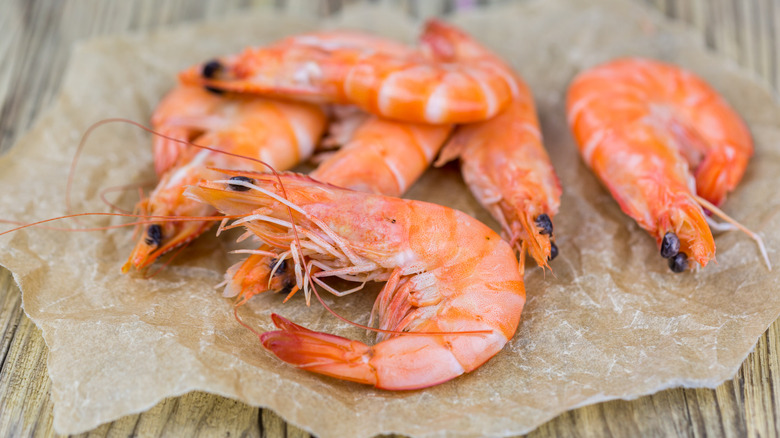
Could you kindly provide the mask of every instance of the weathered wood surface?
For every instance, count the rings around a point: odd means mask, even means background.
[[[311,16],[329,15],[349,1],[270,0],[60,1],[0,0],[0,152],[5,151],[25,132],[42,109],[46,108],[58,90],[73,41],[91,36],[156,28],[177,22],[218,17],[243,8],[253,7]],[[533,432],[531,436],[763,436],[780,436],[780,364],[778,358],[780,327],[776,322],[769,328],[734,379],[713,390],[668,390],[630,402],[616,401],[581,408],[561,415]],[[8,271],[0,268],[0,436],[53,436],[50,384],[46,369],[47,350],[39,330],[22,313],[20,293]],[[751,70],[776,92],[780,86],[780,0],[640,0],[692,25],[703,34],[709,46]],[[143,414],[128,416],[84,434],[92,437],[117,436],[236,436],[299,437],[308,435],[267,410],[250,407],[239,402],[204,393],[194,393],[166,400]],[[421,2],[389,0],[394,4],[415,16],[448,14],[462,3],[491,4],[486,0],[471,2],[433,0]]]

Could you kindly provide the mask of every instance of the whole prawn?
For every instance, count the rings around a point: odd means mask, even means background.
[[[753,151],[753,144],[748,129],[738,115],[714,89],[693,74],[675,66],[648,59],[631,58],[615,60],[579,74],[569,87],[567,103],[568,119],[584,161],[604,183],[623,210],[656,239],[662,257],[669,259],[669,268],[675,272],[683,272],[689,268],[689,258],[703,267],[715,257],[715,244],[703,207],[729,220],[717,207],[740,181]],[[742,227],[756,240],[768,265],[768,260],[760,238]]]
[[[420,51],[404,51],[391,44],[380,46],[355,43],[358,38],[354,33],[345,43],[340,44],[331,40],[319,43],[315,37],[290,39],[269,47],[247,49],[237,55],[215,59],[182,72],[179,77],[184,83],[204,86],[210,89],[244,93],[256,93],[273,96],[324,103],[354,104],[368,112],[387,118],[410,122],[438,124],[475,122],[494,116],[508,103],[513,80],[488,60],[473,58],[467,63],[456,62],[446,63],[431,61]]]
[[[287,169],[310,156],[325,127],[326,118],[322,110],[315,105],[291,102],[282,102],[251,96],[217,96],[199,87],[180,86],[170,92],[159,105],[152,118],[154,129],[162,133],[227,153],[187,147],[167,138],[156,140],[154,144],[156,170],[162,173],[158,185],[147,198],[141,200],[135,208],[143,214],[157,216],[181,216],[186,217],[213,216],[215,211],[212,207],[183,197],[185,186],[194,184],[199,180],[219,176],[210,167],[236,167],[259,169],[258,163],[240,158],[246,156],[262,160],[279,169]],[[147,225],[121,271],[128,272],[131,268],[144,269],[165,253],[189,242],[211,227],[212,221],[169,221]]]
[[[439,20],[429,20],[422,35],[423,47],[429,49],[435,59],[468,61],[473,58],[492,59],[497,68],[505,68],[507,77],[514,77],[512,101],[500,114],[486,121],[459,126],[437,161],[437,166],[459,156],[464,179],[476,198],[500,224],[508,241],[517,249],[522,271],[526,252],[529,252],[539,266],[548,267],[548,262],[557,256],[558,249],[553,240],[553,217],[557,214],[560,203],[561,186],[542,143],[541,133],[531,92],[525,82],[508,67],[503,61],[464,32]]]
[[[461,212],[437,205],[352,191],[321,183],[302,175],[282,174],[278,182],[275,176],[251,172],[225,171],[231,179],[202,182],[188,190],[188,196],[212,205],[223,213],[245,215],[232,226],[244,225],[291,263],[298,287],[308,291],[308,278],[320,285],[325,277],[334,276],[356,281],[387,281],[374,304],[372,315],[380,330],[392,330],[378,335],[378,343],[372,346],[337,336],[311,331],[275,315],[273,321],[279,330],[261,334],[262,344],[283,360],[305,370],[393,390],[421,388],[444,382],[476,368],[500,351],[516,330],[525,300],[524,286],[512,248],[487,226]],[[304,274],[315,268],[319,271],[309,277]],[[285,197],[281,197],[279,184],[284,187]]]

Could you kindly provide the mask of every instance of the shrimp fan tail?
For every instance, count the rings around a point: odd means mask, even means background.
[[[273,323],[281,330],[263,333],[260,339],[265,348],[269,350],[280,359],[301,369],[341,379],[372,385],[376,385],[377,379],[374,371],[368,363],[371,355],[371,347],[360,342],[329,334],[312,331],[296,324],[278,315],[272,314]]]

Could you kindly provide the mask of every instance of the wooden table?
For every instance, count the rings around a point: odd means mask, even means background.
[[[334,14],[349,0],[229,0],[59,1],[0,0],[0,153],[10,148],[59,91],[62,73],[75,40],[105,34],[154,29],[174,23],[222,16],[243,8],[255,7],[311,16]],[[589,406],[565,413],[534,431],[531,436],[671,436],[776,436],[780,433],[779,374],[780,327],[776,322],[759,341],[735,378],[714,389],[672,389],[629,402],[615,401]],[[53,436],[50,384],[46,368],[47,349],[38,329],[22,312],[20,293],[8,271],[0,269],[0,436]],[[710,47],[732,58],[755,73],[776,92],[780,86],[780,0],[644,0],[671,17],[685,21],[701,31]],[[180,397],[167,399],[143,414],[128,416],[84,434],[91,436],[191,436],[197,434],[212,436],[238,436],[295,437],[309,434],[286,423],[271,411],[252,407],[239,402],[204,393],[193,393]],[[464,3],[491,3],[485,0],[470,2],[431,0],[423,2],[389,1],[415,16],[445,15]]]

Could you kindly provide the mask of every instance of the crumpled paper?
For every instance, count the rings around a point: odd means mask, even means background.
[[[759,336],[780,313],[779,273],[763,267],[754,243],[735,231],[717,236],[717,262],[699,271],[674,276],[659,256],[654,241],[623,213],[579,158],[564,117],[565,88],[576,72],[620,55],[642,55],[677,63],[702,75],[745,117],[756,140],[756,153],[740,185],[723,206],[730,215],[764,236],[775,266],[780,239],[776,177],[780,172],[780,156],[772,146],[780,144],[780,112],[768,93],[746,73],[705,50],[699,37],[630,1],[542,0],[493,8],[451,18],[505,58],[524,76],[536,96],[545,142],[565,190],[554,228],[561,254],[552,264],[554,275],[532,268],[526,274],[528,300],[518,332],[502,352],[473,373],[424,391],[388,392],[304,372],[284,364],[262,349],[256,337],[235,322],[230,302],[213,289],[227,267],[240,257],[225,252],[236,245],[228,238],[207,235],[151,280],[118,272],[133,245],[131,228],[93,232],[66,232],[37,228],[0,237],[0,263],[11,270],[23,293],[24,311],[41,328],[48,346],[56,431],[75,434],[123,416],[146,410],[164,398],[200,389],[273,409],[288,421],[322,437],[364,436],[393,432],[417,436],[503,436],[527,432],[568,409],[615,398],[630,399],[674,386],[714,386],[733,376]],[[176,71],[199,61],[303,31],[339,27],[362,28],[411,43],[421,26],[393,10],[360,6],[327,20],[314,22],[282,16],[252,15],[150,34],[92,41],[76,49],[59,99],[22,141],[0,161],[0,180],[5,188],[1,203],[3,218],[31,221],[64,214],[64,183],[78,140],[90,124],[110,115],[145,122],[162,95],[174,85]],[[154,178],[149,135],[125,124],[100,127],[88,141],[73,187],[75,211],[106,211],[98,196],[103,188]],[[307,309],[301,296],[283,305],[281,295],[257,296],[238,313],[244,321],[262,331],[271,329],[271,311],[311,328],[367,340],[367,333],[337,321],[316,303]],[[498,228],[461,182],[456,165],[429,171],[408,196],[456,207]],[[366,324],[376,288],[340,299],[325,297],[329,305],[351,319]],[[119,218],[86,218],[66,226],[92,226],[122,223]],[[123,206],[134,204],[133,190],[117,196]]]

